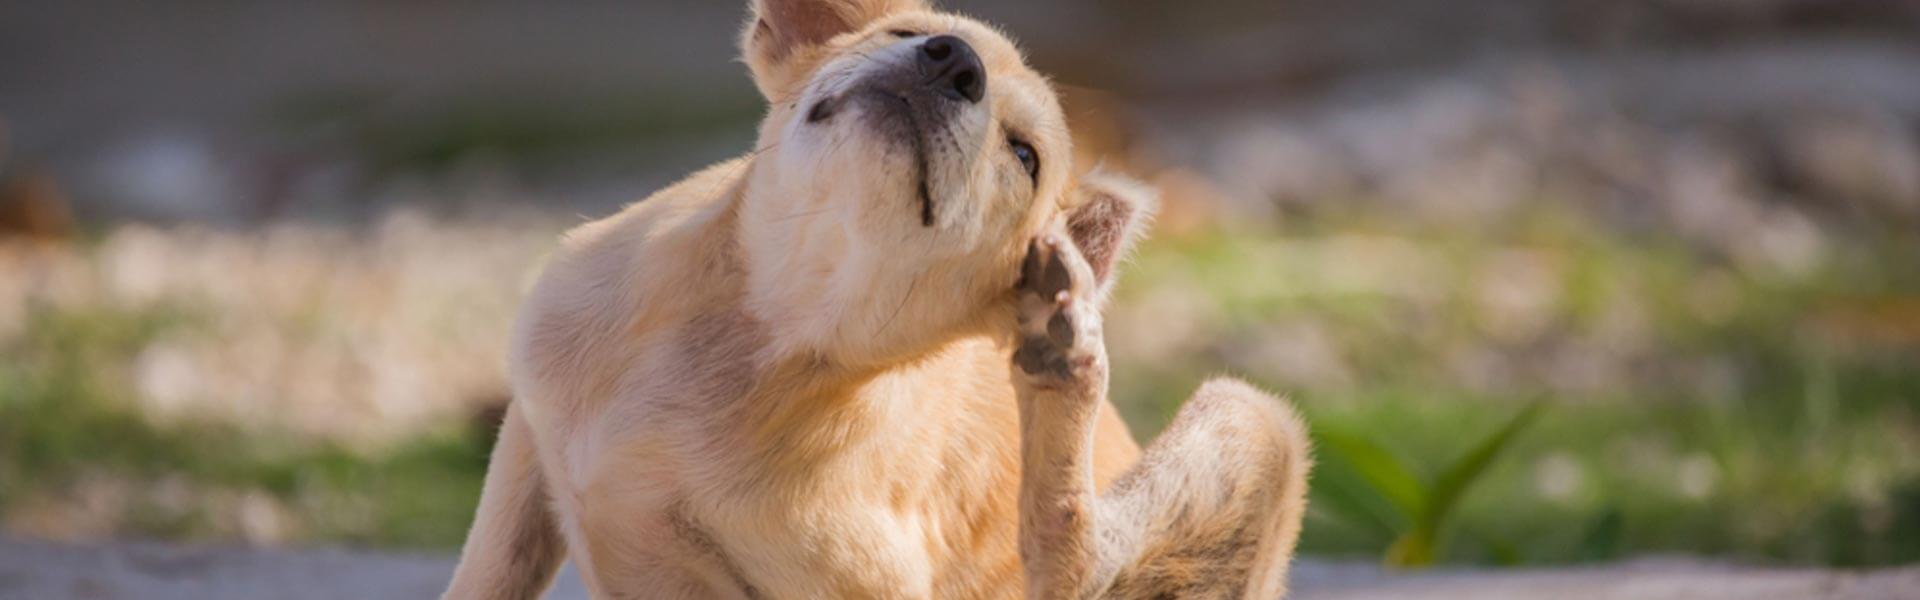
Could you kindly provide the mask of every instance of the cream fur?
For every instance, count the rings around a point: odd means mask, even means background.
[[[756,152],[706,169],[613,216],[569,231],[521,310],[508,356],[515,395],[449,598],[526,598],[543,591],[562,559],[573,559],[596,598],[1015,598],[1052,572],[1081,572],[1067,596],[1198,591],[1210,576],[1249,597],[1279,593],[1304,505],[1306,452],[1297,418],[1280,402],[1240,383],[1209,383],[1143,458],[1105,396],[1105,374],[1059,390],[1041,391],[1010,362],[1019,334],[1021,263],[1037,236],[1069,236],[1090,262],[1075,281],[1093,328],[1118,262],[1152,212],[1152,193],[1115,175],[1075,175],[1062,111],[1046,81],[1026,67],[1015,46],[989,27],[905,0],[759,0],[741,37],[747,62],[770,105]],[[816,123],[807,118],[816,103],[844,96],[875,69],[896,68],[928,34],[957,34],[976,50],[987,71],[987,99],[954,114],[921,160],[866,124],[858,106]],[[1105,531],[1103,539],[1062,538],[1021,522],[1039,490],[1069,489]],[[1007,148],[1010,133],[1031,143],[1042,159],[1032,180]],[[915,191],[924,180],[932,219],[923,223]],[[1080,549],[1033,557],[1033,548]],[[1105,357],[1097,343],[1077,351]]]

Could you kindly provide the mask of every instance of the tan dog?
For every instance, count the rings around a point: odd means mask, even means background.
[[[515,391],[449,598],[530,598],[544,591],[562,559],[571,557],[598,598],[882,598],[1279,597],[1299,528],[1308,461],[1301,424],[1285,404],[1240,382],[1218,380],[1205,385],[1143,456],[1106,399],[1107,370],[1098,313],[1119,261],[1152,208],[1150,193],[1113,175],[1075,175],[1061,109],[1047,83],[1002,34],[972,20],[928,11],[918,0],[757,0],[742,42],[747,63],[770,105],[755,153],[707,169],[620,213],[570,232],[522,311],[510,356]]]

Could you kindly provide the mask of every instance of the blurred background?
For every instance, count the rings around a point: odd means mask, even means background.
[[[1674,553],[1760,565],[1867,566],[1920,561],[1920,3],[1912,0],[1058,0],[951,0],[944,5],[1003,25],[1062,86],[1084,157],[1143,176],[1165,191],[1165,215],[1127,272],[1108,323],[1117,398],[1140,437],[1152,436],[1203,377],[1226,370],[1290,394],[1314,422],[1320,457],[1304,552],[1387,564],[1559,565]],[[761,106],[732,45],[744,2],[293,1],[0,2],[0,536],[57,541],[144,540],[453,551],[469,523],[505,390],[502,349],[514,307],[559,233],[748,147]]]

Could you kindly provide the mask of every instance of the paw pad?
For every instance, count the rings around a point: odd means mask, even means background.
[[[1091,267],[1073,244],[1059,234],[1049,234],[1033,241],[1023,263],[1019,289],[1019,322],[1021,339],[1014,357],[1017,365],[1028,375],[1065,381],[1079,378],[1099,361],[1101,350],[1099,318],[1093,304],[1094,277]]]

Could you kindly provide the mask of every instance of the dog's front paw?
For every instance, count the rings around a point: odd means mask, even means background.
[[[1100,319],[1093,296],[1096,284],[1091,266],[1064,234],[1048,233],[1031,242],[1019,283],[1019,340],[1014,361],[1029,383],[1039,388],[1060,389],[1100,384],[1106,364]]]

